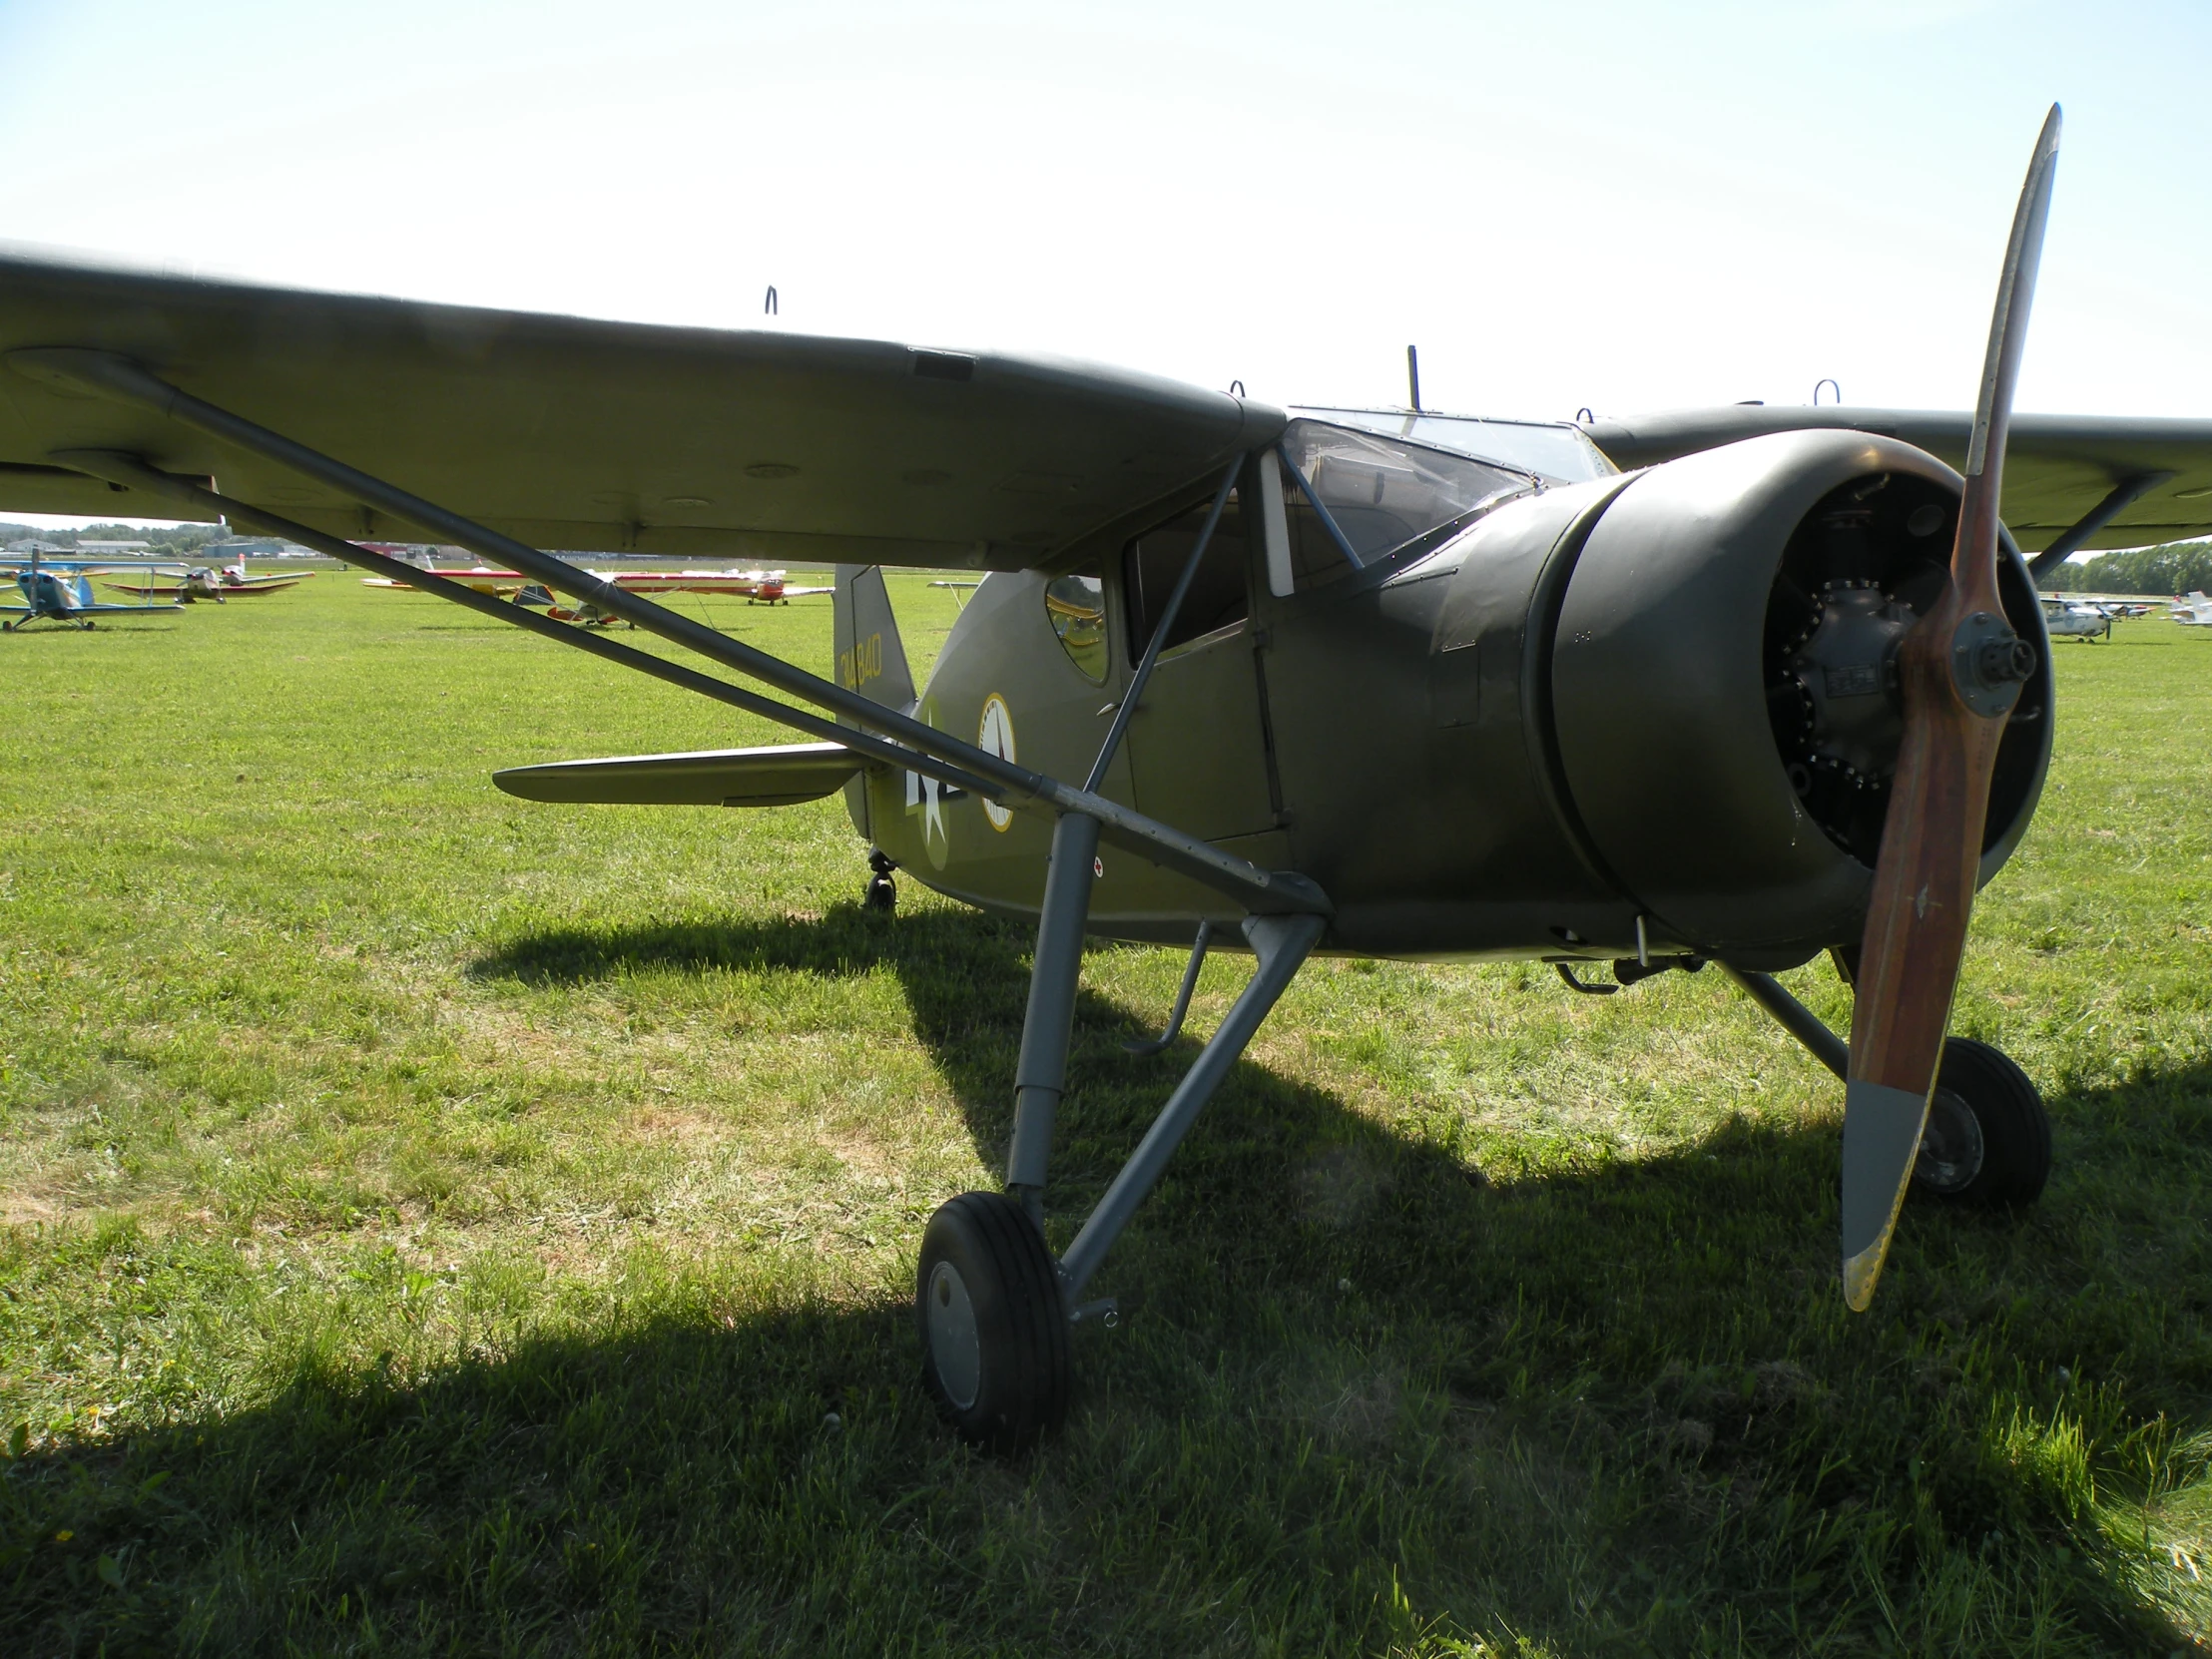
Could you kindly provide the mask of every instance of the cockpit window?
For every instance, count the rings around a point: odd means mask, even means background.
[[[1293,414],[1318,416],[1327,422],[1411,441],[1536,474],[1553,483],[1573,483],[1616,474],[1618,469],[1579,427],[1570,424],[1443,415],[1422,411],[1382,411],[1315,407],[1294,409]]]
[[[1104,684],[1110,663],[1105,614],[1104,583],[1095,566],[1088,570],[1063,575],[1045,584],[1044,599],[1048,620],[1073,665],[1095,684]]]
[[[1281,449],[1319,496],[1363,565],[1372,563],[1441,527],[1463,519],[1496,502],[1538,486],[1530,474],[1381,435],[1311,420],[1294,420],[1285,431]],[[1293,585],[1301,590],[1349,574],[1352,567],[1296,480],[1284,478]]]

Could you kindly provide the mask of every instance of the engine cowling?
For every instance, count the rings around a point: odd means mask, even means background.
[[[1827,945],[1856,940],[1863,922],[1902,727],[1894,662],[1897,643],[1942,588],[1963,480],[1936,457],[1892,438],[1811,430],[1754,438],[1657,466],[1617,491],[1579,541],[1554,550],[1572,569],[1544,585],[1560,595],[1550,646],[1548,745],[1570,830],[1617,885],[1646,909],[1653,935],[1754,966],[1800,961]],[[2051,744],[2051,672],[2040,606],[2019,555],[2008,548],[2001,583],[2007,621],[2035,653],[2035,667],[2005,731],[1992,790],[1979,877],[1986,882],[2023,834],[2039,794]]]

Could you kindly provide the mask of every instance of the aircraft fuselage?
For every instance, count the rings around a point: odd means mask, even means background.
[[[1201,614],[1180,619],[1099,791],[1262,865],[1312,877],[1335,903],[1326,950],[1422,960],[1722,953],[1744,967],[1780,967],[1857,938],[1869,890],[1885,767],[1894,765],[1899,724],[1887,660],[1947,551],[1957,475],[1920,450],[1857,433],[1764,437],[1645,471],[1530,490],[1354,570],[1307,565],[1282,582],[1282,562],[1232,509],[1190,592]],[[1170,538],[1164,563],[1140,534],[1053,572],[989,575],[953,627],[917,704],[927,723],[1059,778],[1084,778],[1114,717],[1188,537]],[[926,885],[993,910],[1036,912],[1050,825],[908,774],[875,773],[855,785],[855,822],[884,852]],[[1090,905],[1092,931],[1140,941],[1188,941],[1199,918],[1234,919],[1228,900],[1129,853],[1106,850]],[[2030,816],[2048,746],[2048,667],[2021,702],[1992,804],[1982,878],[1999,866]],[[2043,653],[2039,608],[2022,569],[2008,571],[2008,615]]]

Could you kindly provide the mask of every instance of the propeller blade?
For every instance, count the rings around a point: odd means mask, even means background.
[[[2022,684],[2036,669],[2033,650],[2005,622],[1998,587],[1998,514],[2005,444],[2054,176],[2062,116],[2054,104],[2039,135],[2017,208],[1997,293],[1969,448],[1949,583],[1899,648],[1905,733],[1889,803],[1858,973],[1844,1127],[1842,1203],[1843,1278],[1847,1302],[1857,1312],[1870,1306],[1919,1150],[1963,953],[1997,748]]]

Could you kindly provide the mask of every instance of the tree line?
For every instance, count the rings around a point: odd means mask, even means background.
[[[2066,564],[2049,585],[2051,591],[2175,595],[2196,591],[2212,592],[2212,540],[2192,540],[2098,555],[2085,562]]]

